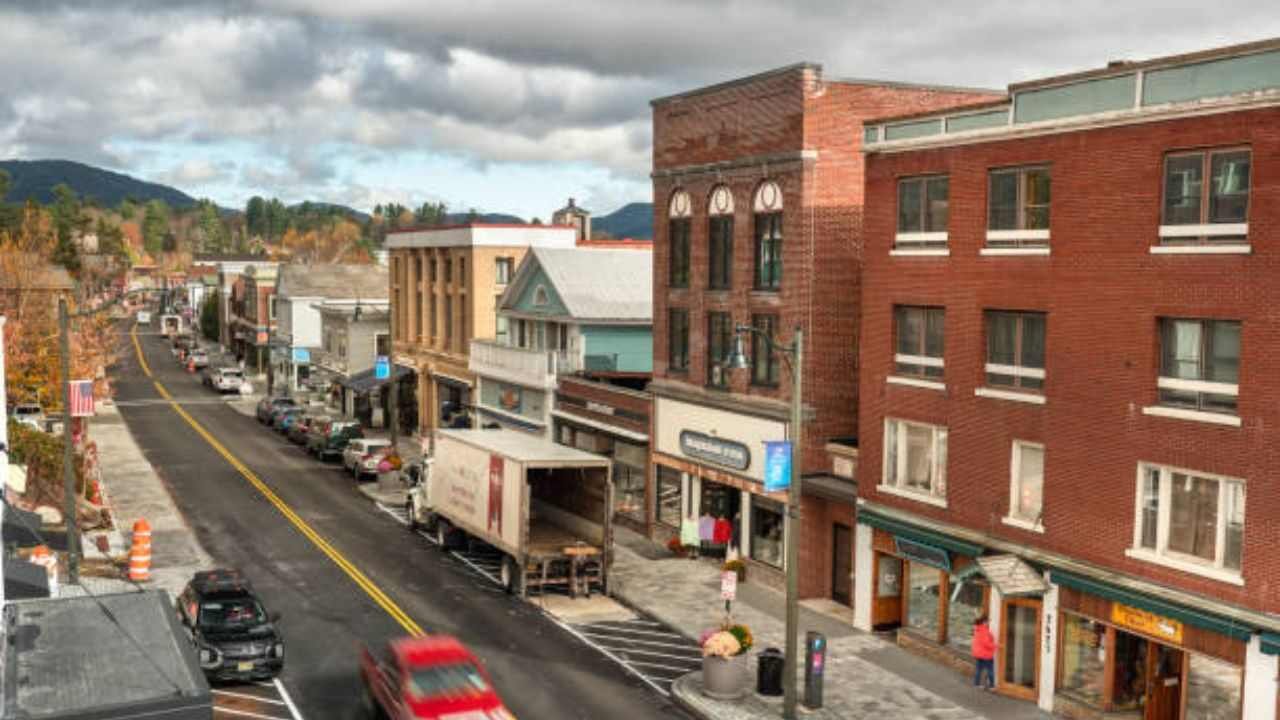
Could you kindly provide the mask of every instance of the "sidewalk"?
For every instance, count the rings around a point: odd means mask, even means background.
[[[151,581],[142,584],[147,589],[164,589],[176,598],[195,571],[212,568],[212,560],[203,550],[178,510],[168,490],[144,455],[114,404],[100,404],[91,425],[90,436],[98,445],[104,493],[117,530],[108,533],[109,555],[115,558],[127,554],[133,522],[144,517],[152,527],[152,556]],[[83,586],[95,594],[135,591],[139,588],[125,579],[82,575]],[[85,534],[82,539],[86,560],[106,559],[96,546],[95,537],[104,533],[96,531]],[[64,596],[83,595],[84,589],[62,584],[60,588]]]
[[[828,645],[823,708],[811,712],[801,708],[801,715],[818,720],[873,717],[877,720],[979,720],[1038,720],[1052,716],[1039,710],[1036,705],[977,690],[961,675],[911,654],[892,643],[802,606],[800,626],[800,648],[806,631],[816,630],[826,634]],[[718,566],[709,562],[675,558],[657,559],[651,542],[636,533],[618,527],[615,538],[615,557],[612,573],[613,593],[623,602],[645,612],[692,639],[720,622],[723,615]],[[747,582],[739,586],[738,598],[733,605],[734,619],[749,626],[756,639],[749,663],[752,691],[756,676],[755,652],[770,647],[784,648],[783,598],[776,592]],[[702,695],[699,672],[680,679],[672,687],[674,699],[697,716],[715,720],[746,720],[781,717],[781,698],[764,698],[752,692],[740,700],[728,702],[715,701]],[[803,687],[802,674],[797,685]]]

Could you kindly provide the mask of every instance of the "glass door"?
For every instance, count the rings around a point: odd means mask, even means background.
[[[1007,599],[1003,606],[1002,642],[998,652],[1000,685],[1001,690],[1009,694],[1033,700],[1038,696],[1040,640],[1041,599]]]
[[[877,629],[887,629],[899,627],[902,621],[903,561],[899,558],[881,553],[876,553],[876,567],[872,624]]]

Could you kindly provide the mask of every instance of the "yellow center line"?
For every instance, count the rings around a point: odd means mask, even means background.
[[[153,379],[156,390],[185,421],[300,532],[351,578],[371,599],[381,607],[402,627],[413,636],[425,634],[421,627],[360,570],[346,558],[299,516],[254,473],[198,422],[175,400],[161,383]],[[130,334],[142,368],[148,377],[153,377],[140,348],[135,325]]]

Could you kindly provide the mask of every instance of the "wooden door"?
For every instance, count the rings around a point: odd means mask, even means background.
[[[852,605],[852,576],[853,572],[852,551],[852,532],[849,526],[836,522],[833,526],[832,591],[832,599],[844,605]]]
[[[881,553],[876,553],[876,562],[872,620],[873,627],[877,629],[896,628],[902,624],[903,605],[902,597],[906,583],[904,577],[904,563],[902,559]]]
[[[1181,706],[1184,660],[1184,653],[1177,649],[1152,642],[1149,646],[1147,656],[1148,678],[1144,720],[1178,720],[1181,716]]]
[[[1039,664],[1041,651],[1040,636],[1042,624],[1041,600],[1037,598],[1010,598],[1005,601],[1002,608],[1001,636],[997,650],[997,678],[1001,692],[1030,700],[1038,699]]]

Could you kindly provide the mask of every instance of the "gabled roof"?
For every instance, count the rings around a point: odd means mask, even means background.
[[[374,264],[354,265],[316,265],[288,264],[280,266],[277,278],[277,295],[282,298],[301,297],[336,299],[389,299],[389,272],[386,267]]]
[[[652,251],[648,249],[556,248],[533,248],[523,261],[501,303],[502,310],[511,309],[539,268],[544,272],[572,318],[581,321],[652,322]]]

